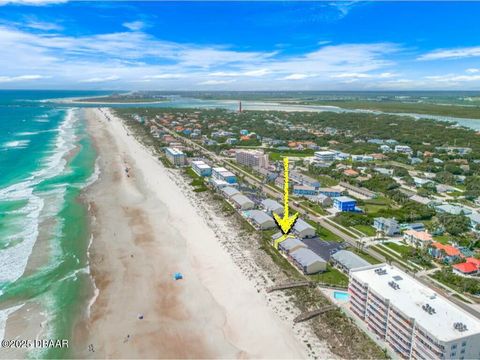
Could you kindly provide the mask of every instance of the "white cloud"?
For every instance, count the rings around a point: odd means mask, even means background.
[[[463,75],[448,74],[444,75],[428,76],[423,77],[426,79],[435,81],[440,82],[462,82],[479,81],[480,79],[480,74],[478,75]]]
[[[315,75],[310,74],[294,73],[289,75],[288,75],[280,79],[281,80],[301,80],[309,78],[315,76]]]
[[[151,79],[149,80],[156,79],[180,79],[185,78],[188,76],[185,74],[179,74],[169,73],[166,73],[162,74],[150,75],[144,76],[144,79]]]
[[[267,75],[271,73],[272,72],[267,69],[255,69],[257,70],[252,70],[240,72],[241,71],[235,72],[226,72],[222,71],[214,72],[208,74],[209,76],[220,77],[262,77]]]
[[[126,22],[122,24],[125,27],[132,31],[138,31],[144,28],[145,26],[145,24],[141,21],[134,21],[130,22]]]
[[[233,82],[236,80],[208,80],[206,81],[200,82],[199,85],[215,85],[228,84]]]
[[[119,80],[121,78],[118,76],[113,75],[111,76],[100,77],[96,77],[80,80],[80,82],[85,83],[99,83],[113,81]]]
[[[30,21],[26,23],[25,22],[25,26],[29,28],[46,31],[56,31],[61,30],[64,28],[63,27],[57,24],[53,23],[34,21]]]
[[[480,72],[480,69],[474,68],[471,68],[464,70],[468,73],[476,73]]]
[[[480,46],[475,47],[470,47],[451,49],[439,49],[422,55],[417,58],[419,60],[428,60],[451,59],[455,59],[473,57],[480,57]]]
[[[0,83],[14,82],[19,81],[27,81],[38,80],[42,79],[47,78],[46,76],[38,75],[21,75],[19,76],[0,76]]]
[[[0,0],[0,6],[3,5],[7,5],[11,4],[18,5],[42,6],[46,5],[64,3],[68,1],[69,0]]]

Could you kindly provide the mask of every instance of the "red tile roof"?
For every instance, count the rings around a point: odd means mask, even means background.
[[[470,257],[465,260],[469,263],[472,263],[476,265],[476,266],[480,268],[480,259],[474,258],[475,257]]]
[[[464,262],[466,263],[461,263],[453,265],[453,268],[465,274],[469,274],[470,273],[475,272],[479,269],[478,268],[475,264],[468,262]]]
[[[432,245],[433,246],[439,250],[441,250],[443,249],[448,256],[459,256],[461,255],[460,251],[456,248],[452,246],[448,245],[445,245],[437,242],[433,242]]]

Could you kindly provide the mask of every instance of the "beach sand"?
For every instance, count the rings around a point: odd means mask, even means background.
[[[90,268],[98,293],[86,317],[77,324],[74,333],[74,355],[79,357],[138,358],[306,358],[308,353],[307,346],[296,336],[292,325],[281,319],[268,304],[266,299],[245,276],[222,245],[214,231],[192,204],[185,191],[172,178],[171,173],[126,131],[121,121],[110,115],[111,122],[98,109],[86,109],[89,129],[99,153],[100,179],[88,189],[84,197],[90,209],[93,240],[90,250]],[[176,281],[173,277],[175,272],[181,272],[185,279]],[[125,168],[129,168],[128,177]]]

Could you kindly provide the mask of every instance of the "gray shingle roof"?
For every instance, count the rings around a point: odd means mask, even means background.
[[[227,186],[228,187],[225,187],[221,190],[223,194],[229,197],[240,193],[240,191],[239,191],[235,188]]]
[[[293,228],[295,232],[302,232],[302,231],[307,229],[311,229],[315,230],[316,229],[302,219],[297,219]]]
[[[307,248],[301,248],[291,253],[290,252],[290,256],[302,266],[304,267],[309,266],[317,262],[321,262],[325,263],[326,261],[322,258],[309,249]]]
[[[232,200],[233,201],[239,205],[242,206],[246,204],[254,204],[252,200],[240,193],[231,198]]]
[[[269,221],[274,221],[273,218],[268,215],[264,212],[259,210],[250,210],[248,213],[248,217],[249,217],[255,222],[258,224],[262,224]]]
[[[286,251],[288,251],[292,249],[297,246],[307,247],[304,243],[297,238],[292,238],[290,237],[280,243],[279,246],[282,249]]]
[[[349,270],[366,266],[370,265],[372,265],[356,254],[352,252],[345,250],[340,250],[332,255],[331,258],[332,259],[336,261]]]
[[[266,199],[262,201],[261,204],[266,210],[274,212],[283,212],[283,206],[276,201],[271,199]]]

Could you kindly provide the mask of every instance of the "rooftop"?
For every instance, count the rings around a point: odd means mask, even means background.
[[[289,254],[296,261],[303,266],[308,266],[316,262],[326,262],[325,260],[316,254],[311,250],[307,248],[301,248]]]
[[[336,201],[345,202],[356,202],[356,200],[350,197],[346,196],[342,196],[335,198]]]
[[[415,238],[416,239],[423,241],[432,241],[432,235],[424,231],[408,230],[404,232],[406,233],[404,234],[409,235]]]
[[[332,255],[331,258],[337,261],[350,270],[352,269],[359,268],[371,265],[371,264],[356,254],[350,251],[346,250],[340,250]]]
[[[251,210],[246,212],[246,216],[249,218],[250,218],[258,224],[262,224],[267,222],[270,221],[274,221],[273,218],[268,215],[264,212],[259,210]]]
[[[408,316],[416,319],[416,323],[440,340],[446,342],[480,333],[480,320],[466,312],[407,274],[395,267],[384,264],[372,266],[368,268],[352,270],[350,274],[355,278],[364,283],[368,284],[370,288],[382,297],[390,300],[391,304],[403,313]],[[464,323],[468,330],[461,332],[454,328],[454,323]],[[435,309],[435,313],[430,314],[421,307],[428,304]],[[375,273],[375,269],[385,269],[386,273],[382,275]],[[395,289],[388,284],[393,281],[398,284],[399,288]]]

